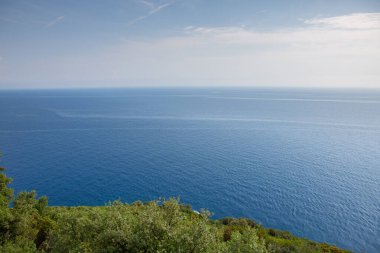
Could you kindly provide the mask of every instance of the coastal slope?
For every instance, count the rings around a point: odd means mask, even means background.
[[[53,206],[48,206],[47,197],[38,198],[35,191],[18,193],[14,198],[13,191],[7,185],[12,181],[3,173],[4,169],[0,167],[0,252],[114,252],[192,252],[197,253],[218,252],[222,253],[233,252],[282,252],[306,252],[343,253],[347,251],[325,243],[319,243],[297,237],[288,232],[266,228],[252,220],[244,218],[226,218],[219,220],[210,219],[211,213],[206,210],[196,211],[192,210],[191,206],[180,203],[176,198],[152,201],[144,203],[139,201],[129,204],[118,201],[111,202],[104,206],[79,206],[75,207]]]

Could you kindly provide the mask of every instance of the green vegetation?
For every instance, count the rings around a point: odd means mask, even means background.
[[[254,252],[321,252],[342,253],[347,251],[322,243],[318,243],[296,237],[287,232],[264,228],[252,220],[241,218],[226,218],[219,220],[211,220],[209,211],[203,210],[199,213],[193,211],[190,206],[180,204],[177,199],[161,200],[144,203],[138,202],[127,204],[117,201],[98,207],[49,207],[46,196],[38,199],[35,192],[22,192],[13,198],[13,190],[7,187],[11,180],[3,173],[4,169],[0,167],[0,252],[15,253],[42,252],[116,252],[147,253],[190,252],[194,253],[221,252],[243,253]]]

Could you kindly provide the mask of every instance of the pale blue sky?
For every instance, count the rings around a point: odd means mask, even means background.
[[[32,1],[0,0],[0,88],[110,87],[121,86],[250,86],[347,87],[380,87],[380,0],[327,0],[251,1],[223,0],[207,1],[197,0],[189,1],[181,0],[67,1]]]

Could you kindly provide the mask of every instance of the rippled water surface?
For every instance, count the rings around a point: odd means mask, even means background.
[[[50,205],[101,205],[110,200],[120,198],[125,201],[150,200],[158,197],[180,196],[182,201],[193,205],[194,209],[207,208],[213,212],[215,218],[227,216],[243,216],[255,219],[266,226],[288,230],[297,235],[320,241],[324,241],[359,252],[379,252],[380,242],[380,91],[353,91],[324,90],[273,89],[111,89],[107,90],[0,91],[0,149],[5,155],[1,164],[8,168],[7,174],[15,179],[12,185],[17,191],[36,189],[40,195],[48,195]]]

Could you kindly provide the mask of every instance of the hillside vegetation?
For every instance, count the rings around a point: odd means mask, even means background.
[[[90,207],[50,207],[46,197],[37,198],[36,192],[22,192],[14,197],[13,192],[7,185],[12,181],[4,173],[4,169],[0,167],[0,252],[12,253],[45,252],[96,252],[167,253],[171,252],[186,253],[230,252],[234,253],[263,252],[324,252],[339,253],[348,252],[331,245],[314,242],[296,237],[287,232],[265,228],[251,220],[242,218],[226,218],[219,220],[211,220],[209,211],[194,212],[191,207],[180,203],[177,199],[161,200],[144,203],[140,202],[129,204],[116,201],[104,206]]]

